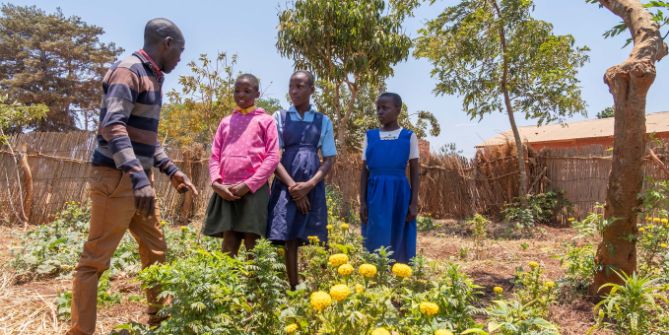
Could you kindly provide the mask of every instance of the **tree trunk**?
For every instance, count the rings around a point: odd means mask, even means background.
[[[500,21],[499,26],[499,32],[500,44],[502,52],[502,75],[500,81],[500,85],[504,98],[504,102],[512,131],[514,136],[514,140],[516,148],[518,168],[519,170],[519,184],[518,193],[520,197],[522,205],[526,205],[526,196],[528,192],[528,184],[527,169],[525,163],[525,152],[521,138],[516,124],[510,97],[507,86],[509,69],[508,68],[506,41],[504,26],[500,10],[496,0],[492,0],[491,3],[495,11],[497,16]]]
[[[339,128],[346,129],[349,121],[353,112],[357,98],[358,90],[356,84],[346,80],[345,83],[346,83],[350,93],[350,100],[348,101],[347,108],[343,113],[340,123]],[[349,151],[352,149],[346,143],[346,131],[341,131],[341,129],[337,134],[337,143],[341,149],[346,149],[344,150]]]
[[[525,162],[525,151],[519,131],[514,118],[513,111],[508,94],[505,89],[504,91],[505,103],[509,120],[514,137],[515,147],[516,145],[517,161],[519,172],[519,187],[518,192],[522,205],[526,204],[526,196],[528,193],[528,179],[527,168]]]
[[[642,171],[646,140],[645,113],[646,95],[655,77],[655,62],[667,55],[667,47],[662,40],[658,26],[653,20],[651,15],[638,0],[600,0],[600,4],[623,19],[630,31],[634,42],[634,47],[628,59],[621,64],[609,68],[604,76],[604,80],[613,96],[615,112],[612,168],[609,179],[604,216],[610,222],[604,229],[595,260],[599,268],[595,275],[591,292],[595,293],[605,283],[620,283],[621,279],[612,270],[621,271],[631,275],[636,269],[637,262],[636,257],[637,220],[640,202],[638,195],[642,187],[643,176]],[[598,292],[604,294],[609,292]]]

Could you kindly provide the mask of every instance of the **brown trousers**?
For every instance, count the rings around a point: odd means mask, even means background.
[[[146,267],[157,262],[165,262],[166,245],[159,221],[159,213],[157,205],[152,216],[146,217],[136,212],[131,181],[128,174],[116,169],[104,167],[93,167],[90,182],[91,212],[90,229],[87,242],[75,271],[73,284],[72,319],[72,325],[68,334],[75,335],[89,335],[95,332],[98,281],[103,272],[109,268],[111,258],[118,246],[126,231],[129,230],[138,243],[142,267]],[[157,312],[161,304],[157,298],[158,292],[156,289],[146,291],[150,314]]]

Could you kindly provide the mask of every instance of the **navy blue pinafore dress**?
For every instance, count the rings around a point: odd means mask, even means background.
[[[322,180],[308,193],[311,209],[306,215],[301,213],[292,199],[287,186],[276,177],[272,185],[269,206],[267,237],[270,241],[277,242],[296,240],[307,242],[309,236],[317,236],[321,242],[327,242],[327,208],[325,194],[325,186]],[[301,182],[308,181],[320,168],[320,158],[318,154],[318,148],[322,130],[323,114],[317,113],[311,122],[291,120],[286,111],[281,111],[281,119],[283,126],[283,135],[284,151],[281,162],[295,182]]]

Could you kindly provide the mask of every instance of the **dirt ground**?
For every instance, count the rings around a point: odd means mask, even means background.
[[[419,252],[431,259],[458,263],[480,286],[484,287],[486,301],[491,299],[493,286],[502,286],[508,293],[512,288],[512,280],[517,267],[526,266],[529,261],[537,261],[545,266],[547,278],[557,281],[562,277],[563,273],[557,258],[563,251],[563,244],[573,237],[573,230],[544,227],[545,233],[533,239],[501,240],[485,240],[483,246],[475,253],[473,239],[461,236],[453,227],[456,223],[443,221],[437,230],[419,234]],[[16,284],[9,263],[11,259],[10,247],[16,243],[16,235],[21,234],[21,228],[0,227],[0,307],[0,335],[19,334],[64,334],[67,324],[57,320],[55,300],[59,292],[69,289],[71,285],[71,280],[58,280],[36,281],[20,285]],[[130,301],[129,297],[141,294],[137,280],[130,278],[123,278],[112,282],[113,289],[122,292],[124,297],[121,304],[100,308],[98,312],[98,334],[108,334],[114,326],[132,321],[145,322],[143,301]],[[593,322],[592,303],[581,299],[570,299],[568,303],[562,303],[552,307],[550,320],[559,325],[562,335],[584,335]]]

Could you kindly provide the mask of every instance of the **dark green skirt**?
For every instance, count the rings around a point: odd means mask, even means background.
[[[202,229],[202,233],[209,236],[222,237],[224,232],[229,231],[244,233],[252,233],[264,237],[266,233],[268,204],[269,198],[269,189],[267,183],[254,193],[250,192],[237,201],[227,201],[214,192],[211,198],[207,208],[205,221]]]

